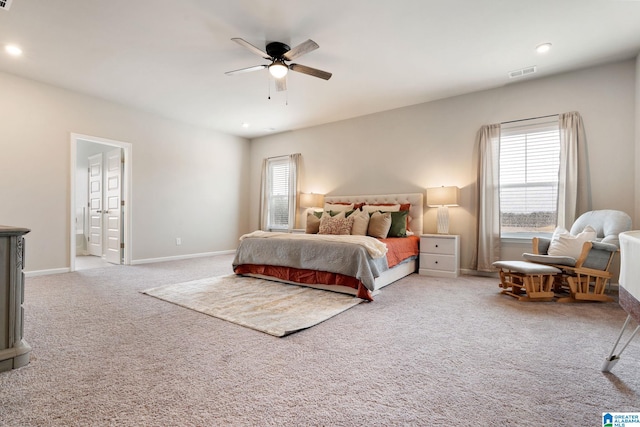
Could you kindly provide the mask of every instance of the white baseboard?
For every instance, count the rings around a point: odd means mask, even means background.
[[[218,255],[228,254],[232,254],[236,252],[235,250],[228,250],[224,251],[220,251],[203,253],[182,255],[165,257],[144,259],[134,260],[131,261],[131,265],[135,265],[153,263],[171,261],[181,260],[195,258],[206,257]]]
[[[496,272],[487,272],[470,269],[461,269],[461,274],[468,275],[476,276],[489,277],[499,277],[498,273]]]
[[[212,256],[218,255],[231,254],[235,253],[235,250],[224,250],[226,251],[221,251],[202,253],[156,258],[136,260],[131,260],[131,265],[144,264],[162,262],[180,260]],[[34,277],[55,274],[61,274],[71,272],[69,267],[64,268],[59,268],[43,270],[24,271],[25,277]]]
[[[42,270],[28,271],[24,271],[25,277],[32,277],[56,274],[68,273],[70,270],[69,266],[65,268],[61,268]]]

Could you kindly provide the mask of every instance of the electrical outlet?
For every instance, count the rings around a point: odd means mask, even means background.
[[[182,238],[178,237],[176,239],[176,244],[177,246],[181,245],[181,239]]]

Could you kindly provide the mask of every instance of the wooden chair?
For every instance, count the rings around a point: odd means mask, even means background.
[[[551,239],[537,237],[532,240],[533,253],[526,253],[522,256],[528,261],[553,266],[562,270],[554,286],[555,290],[559,292],[567,288],[569,296],[559,298],[557,302],[590,301],[613,301],[605,293],[607,285],[612,276],[609,270],[615,254],[619,252],[619,244],[618,233],[631,230],[631,218],[624,212],[612,210],[589,211],[579,217],[570,230],[570,234],[576,235],[588,225],[592,226],[597,232],[597,240],[584,243],[578,259],[570,256],[554,256],[548,255],[548,250],[551,243]]]
[[[533,238],[534,254],[526,254],[525,259],[558,268],[563,271],[554,284],[554,290],[560,294],[565,287],[568,287],[569,296],[559,298],[557,302],[567,302],[580,300],[597,301],[613,301],[610,297],[605,294],[606,286],[612,275],[609,270],[614,256],[619,251],[615,245],[595,242],[584,242],[580,257],[576,259],[569,257],[560,257],[550,256],[539,252],[540,238]]]

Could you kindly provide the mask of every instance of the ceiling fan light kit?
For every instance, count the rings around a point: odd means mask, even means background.
[[[283,61],[277,60],[270,65],[269,66],[269,71],[272,76],[277,79],[282,78],[286,76],[288,72],[288,67]]]
[[[289,70],[305,74],[326,80],[330,79],[332,73],[295,63],[287,64],[286,61],[290,61],[296,58],[319,48],[319,45],[310,39],[292,48],[285,44],[280,42],[271,42],[266,45],[266,52],[241,38],[232,38],[231,40],[241,45],[253,53],[271,61],[271,65],[259,65],[226,72],[225,75],[232,75],[260,70],[268,68],[269,72],[276,80],[276,91],[282,91],[286,90],[286,76]]]

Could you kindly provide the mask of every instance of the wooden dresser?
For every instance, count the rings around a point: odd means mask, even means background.
[[[23,236],[31,230],[25,228],[5,226],[0,226],[0,372],[25,366],[29,363],[29,355],[31,348],[23,338],[24,330],[23,326],[24,316],[23,308],[24,296],[24,240]]]

